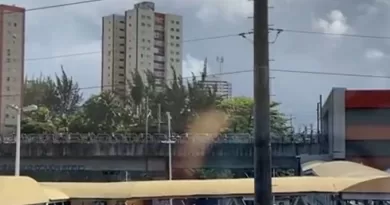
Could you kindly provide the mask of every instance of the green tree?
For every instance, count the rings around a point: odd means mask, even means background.
[[[199,169],[195,170],[195,178],[200,179],[225,179],[234,178],[234,173],[229,169]]]
[[[222,110],[227,113],[229,117],[230,125],[228,132],[233,132],[252,133],[253,129],[253,123],[254,103],[253,99],[248,97],[235,97],[223,100],[218,104],[218,108]],[[289,131],[289,127],[287,125],[287,120],[285,116],[279,111],[278,107],[280,104],[273,101],[270,106],[271,122],[271,131],[277,136],[283,136]]]
[[[118,97],[114,93],[110,92],[103,92],[99,95],[96,95],[87,100],[84,104],[79,118],[76,118],[80,121],[83,116],[85,125],[88,129],[94,132],[115,132],[120,130],[122,131],[126,130],[125,126],[130,127],[132,123],[125,120],[131,119],[131,112],[123,106]],[[124,121],[125,122],[130,123],[125,125]]]
[[[25,114],[25,115],[21,123],[21,132],[24,133],[52,133],[56,132],[56,128],[52,120],[52,116],[49,109],[45,107],[39,107],[38,110]]]
[[[49,77],[43,77],[42,75],[39,77],[30,79],[26,78],[24,83],[23,104],[25,106],[27,106],[33,104],[42,106],[44,104],[44,100],[46,93],[46,91],[51,88],[49,88],[50,84],[48,83],[50,79]]]
[[[62,66],[61,71],[61,76],[56,75],[54,81],[48,81],[53,86],[49,86],[55,89],[48,90],[46,97],[47,103],[50,103],[51,107],[50,107],[55,113],[59,115],[68,114],[75,112],[78,108],[82,100],[82,95],[79,88],[78,83],[73,80],[72,78],[67,75]]]
[[[64,114],[68,115],[76,111],[82,101],[82,95],[79,88],[78,83],[66,74],[63,68],[61,68],[61,74],[60,76],[56,74],[54,79],[50,77],[45,77],[41,76],[35,79],[25,79],[24,100],[24,105],[29,105],[34,104],[46,107],[51,111],[53,115],[57,115],[61,116]]]

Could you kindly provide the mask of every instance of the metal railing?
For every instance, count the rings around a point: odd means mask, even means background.
[[[116,133],[112,134],[104,133],[99,134],[69,133],[63,134],[62,132],[57,134],[22,134],[21,139],[22,143],[86,143],[84,144],[93,143],[161,143],[165,140],[169,140],[167,134],[149,134],[151,135],[129,133],[121,134]],[[201,133],[197,134],[181,134],[183,135],[172,134],[172,140],[176,141],[176,143],[210,143],[210,142],[223,144],[227,143],[238,144],[246,144],[254,142],[254,138],[252,135],[244,133],[233,133],[216,135],[205,133]],[[323,141],[327,136],[312,134],[295,134],[297,135],[283,136],[273,136],[272,143],[291,144],[317,144]],[[0,136],[0,144],[4,144],[15,143],[15,135],[8,135],[6,136]]]

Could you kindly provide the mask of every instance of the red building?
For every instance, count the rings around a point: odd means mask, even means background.
[[[390,90],[349,90],[342,88],[334,88],[323,105],[322,118],[322,129],[323,133],[327,134],[329,142],[329,149],[333,159],[346,159],[352,161],[358,162],[384,170],[390,168]]]

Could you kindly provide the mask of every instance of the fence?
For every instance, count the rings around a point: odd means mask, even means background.
[[[99,134],[67,133],[60,133],[56,134],[21,134],[21,143],[100,143],[163,143],[164,140],[168,140],[168,136],[165,134],[149,134],[151,135],[128,133],[116,133],[112,134],[104,133]],[[212,141],[217,144],[219,143],[224,144],[228,143],[235,144],[246,144],[254,142],[254,138],[252,135],[243,133],[233,133],[216,135],[205,133],[200,133],[198,134],[181,134],[183,135],[172,134],[171,139],[177,143],[199,143]],[[295,134],[297,135],[281,136],[272,136],[272,143],[289,144],[316,144],[325,142],[327,137],[323,135],[313,134]],[[15,135],[9,135],[5,136],[0,136],[0,144],[4,144],[15,143]]]

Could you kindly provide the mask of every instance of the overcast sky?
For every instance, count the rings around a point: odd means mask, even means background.
[[[66,72],[79,82],[81,87],[100,86],[101,61],[99,51],[101,47],[101,17],[114,13],[122,14],[133,7],[135,0],[104,0],[99,2],[38,11],[27,12],[26,55],[27,59],[87,52],[98,52],[95,54],[46,60],[26,61],[26,70],[28,76],[52,75],[60,70],[60,65],[64,66]],[[270,57],[276,61],[271,63],[271,69],[297,70],[382,75],[390,75],[390,69],[386,66],[389,62],[390,40],[331,36],[282,32],[276,42],[270,46]],[[271,0],[270,23],[276,28],[337,33],[338,34],[358,34],[384,36],[390,36],[390,1],[386,0]],[[374,78],[343,77],[283,72],[272,72],[272,99],[282,103],[282,111],[295,117],[294,122],[296,126],[315,122],[316,104],[321,93],[325,99],[332,87],[363,88],[388,88],[390,80]],[[252,2],[245,0],[155,0],[157,11],[175,13],[184,16],[184,39],[192,39],[251,31],[253,22],[248,17],[252,15]],[[183,73],[187,75],[192,72],[198,73],[202,68],[202,60],[208,56],[210,72],[218,72],[217,56],[224,56],[223,72],[227,72],[251,69],[253,64],[253,49],[250,41],[237,36],[212,40],[185,43],[184,50]],[[232,82],[234,96],[253,96],[253,74],[245,73],[223,76],[223,78]],[[63,3],[70,3],[78,0],[2,0],[3,3],[31,8]],[[100,92],[97,88],[84,90],[85,95]],[[271,33],[271,41],[275,34]]]

